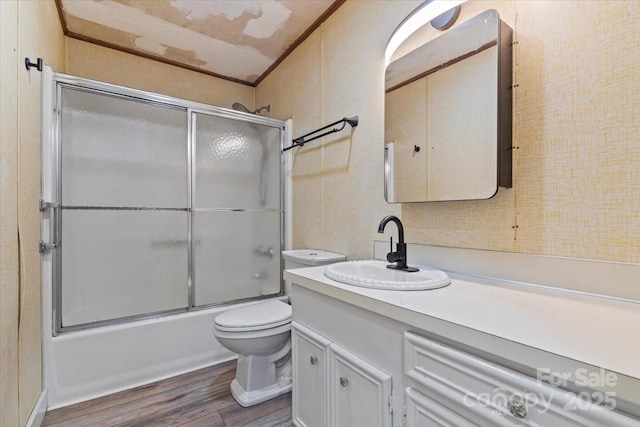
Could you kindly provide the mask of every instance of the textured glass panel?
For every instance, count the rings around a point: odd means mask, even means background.
[[[62,210],[62,316],[63,326],[67,326],[186,307],[188,302],[187,291],[188,264],[187,253],[187,212],[172,211]]]
[[[100,206],[187,207],[187,115],[185,110],[165,107],[134,100],[63,88],[62,93],[61,141],[62,161],[62,204],[68,206]]]
[[[280,129],[256,124],[201,114],[196,114],[196,155],[195,170],[196,174],[194,208],[241,208],[245,209],[280,208],[280,170],[281,164]]]
[[[280,253],[280,212],[195,212],[193,227],[194,232],[195,264],[195,306],[279,293],[281,284]]]

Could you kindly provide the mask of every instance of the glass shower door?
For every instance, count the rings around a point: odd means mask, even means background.
[[[58,299],[57,328],[68,328],[120,318],[185,309],[188,305],[188,240],[189,227],[187,121],[186,109],[59,84],[60,179],[58,192],[61,208],[61,254],[58,260]]]
[[[200,113],[192,113],[193,151],[193,210],[194,306],[201,306],[276,294],[281,291],[281,260],[280,253],[282,236],[281,187],[281,128],[242,121]]]

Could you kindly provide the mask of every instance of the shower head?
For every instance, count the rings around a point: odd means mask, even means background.
[[[247,113],[252,113],[249,109],[242,104],[237,102],[232,104],[232,109],[239,111],[241,111]]]
[[[259,113],[263,110],[266,110],[266,112],[270,112],[270,103],[269,105],[263,106],[257,109],[254,113],[255,114],[261,114]]]
[[[260,114],[261,110],[266,110],[266,112],[270,112],[270,105],[263,106],[254,111],[251,111],[246,107],[242,104],[237,102],[232,104],[232,109],[239,111],[240,111],[251,114]]]

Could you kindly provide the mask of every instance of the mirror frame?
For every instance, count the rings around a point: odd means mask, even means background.
[[[455,31],[459,28],[464,29],[466,24],[480,16],[495,15],[497,36],[490,41],[491,46],[497,46],[498,53],[497,76],[498,81],[497,106],[496,116],[497,136],[496,146],[497,164],[495,192],[490,196],[471,200],[481,200],[490,198],[497,194],[499,187],[512,188],[512,94],[513,90],[512,81],[512,46],[513,30],[501,20],[498,12],[492,8],[470,18],[449,31]],[[404,80],[396,81],[389,84],[388,68],[399,61],[416,62],[410,55],[419,55],[421,50],[431,43],[438,45],[438,39],[443,36],[440,35],[386,65],[385,94],[391,90],[435,72],[443,68],[461,61],[487,48],[487,43],[481,42],[479,46],[463,52],[457,52],[454,57],[446,60],[441,59],[431,64],[427,64],[424,68]],[[470,200],[465,199],[389,201],[388,188],[388,183],[395,181],[395,177],[391,177],[390,164],[386,140],[385,138],[384,177],[384,191],[386,203],[406,203],[438,201]],[[398,32],[403,24],[401,24],[394,32]],[[419,8],[408,16],[415,15]],[[389,57],[395,52],[386,52]],[[425,25],[429,25],[428,21]]]

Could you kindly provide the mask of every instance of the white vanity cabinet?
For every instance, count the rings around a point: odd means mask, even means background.
[[[293,310],[293,419],[296,426],[367,426],[423,427],[440,426],[587,426],[610,427],[640,426],[640,409],[635,377],[631,378],[618,372],[615,386],[591,386],[577,383],[555,386],[536,378],[537,369],[552,373],[577,375],[579,369],[590,374],[617,373],[610,367],[593,365],[440,319],[422,312],[440,293],[367,290],[338,284],[325,278],[320,269],[311,268],[288,275],[293,284],[291,295]],[[567,336],[570,341],[583,342],[572,336]],[[616,393],[609,400],[603,393]],[[461,298],[459,289],[452,298]],[[476,288],[463,288],[468,294]],[[534,329],[537,338],[545,337]]]
[[[293,365],[293,391],[292,418],[295,425],[301,427],[329,426],[342,427],[391,427],[390,401],[392,377],[336,344],[296,322],[293,322],[292,337]]]
[[[404,367],[407,378],[412,379],[412,388],[407,388],[407,427],[432,425],[529,426],[618,426],[639,426],[638,421],[614,411],[584,400],[575,394],[550,385],[479,357],[411,332],[405,332]],[[452,423],[425,422],[429,418],[452,421]]]

